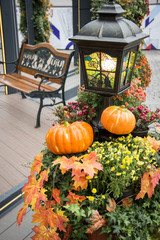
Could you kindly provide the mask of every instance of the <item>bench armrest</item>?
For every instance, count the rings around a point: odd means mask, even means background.
[[[50,78],[51,79],[56,79],[61,78],[67,73],[64,73],[58,76],[47,76],[40,73],[36,73],[34,76],[36,79],[38,77],[46,79],[46,80]]]

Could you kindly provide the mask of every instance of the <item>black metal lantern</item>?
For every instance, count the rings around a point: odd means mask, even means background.
[[[84,80],[85,90],[101,94],[108,96],[116,95],[121,93],[130,87],[131,80],[136,58],[136,57],[141,40],[149,36],[144,34],[136,24],[129,20],[123,18],[122,14],[126,12],[121,6],[113,1],[109,1],[109,4],[104,5],[101,10],[97,12],[99,15],[99,19],[90,22],[81,28],[80,32],[75,36],[69,39],[76,43],[79,49],[81,65]]]

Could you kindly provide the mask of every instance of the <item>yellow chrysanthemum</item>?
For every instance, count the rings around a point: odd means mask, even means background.
[[[94,201],[94,197],[92,196],[90,196],[86,197],[90,200],[88,201],[92,201],[90,202]]]
[[[105,199],[106,198],[105,195],[102,195],[102,198]]]
[[[95,188],[94,189],[93,187],[92,192],[94,195],[97,191],[97,189]]]

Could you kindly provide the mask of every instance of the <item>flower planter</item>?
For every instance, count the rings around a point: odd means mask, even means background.
[[[146,129],[146,130],[132,131],[132,133],[131,133],[134,137],[139,136],[137,137],[142,137],[142,138],[147,136],[148,134],[149,129]]]

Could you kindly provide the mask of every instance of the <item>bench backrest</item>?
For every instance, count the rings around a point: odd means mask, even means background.
[[[36,73],[40,73],[47,76],[57,77],[65,73],[65,75],[67,74],[73,52],[73,51],[70,53],[66,53],[56,50],[51,44],[47,43],[40,43],[36,45],[22,44],[24,45],[22,45],[19,59],[17,67],[17,70],[25,73],[33,75]],[[59,83],[61,83],[61,81],[59,78]]]

